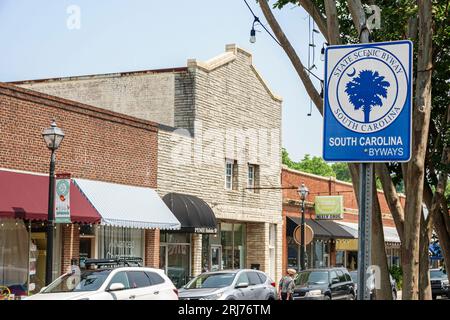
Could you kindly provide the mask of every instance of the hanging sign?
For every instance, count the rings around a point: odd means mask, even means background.
[[[57,174],[55,182],[55,223],[71,223],[70,214],[70,174]]]
[[[316,220],[336,220],[343,219],[344,215],[343,196],[339,195],[340,196],[315,196],[315,212]]]

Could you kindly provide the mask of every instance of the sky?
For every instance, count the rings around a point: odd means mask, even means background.
[[[46,78],[144,70],[185,66],[188,58],[207,60],[223,52],[226,44],[234,43],[253,54],[253,63],[273,91],[283,98],[282,144],[288,151],[292,159],[298,161],[306,154],[320,156],[322,152],[322,118],[314,106],[309,117],[310,100],[296,72],[283,50],[260,26],[256,27],[256,43],[250,43],[249,38],[253,17],[243,0],[185,0],[165,1],[143,0],[0,0],[0,81],[4,82]],[[274,13],[303,62],[307,63],[309,46],[308,15],[301,7],[289,5],[282,10],[275,9]],[[315,73],[323,79],[323,64],[319,57],[324,37],[316,34]],[[80,28],[69,28],[67,23],[73,15],[72,6],[79,8]],[[263,24],[268,26],[260,9],[254,0],[247,1]]]

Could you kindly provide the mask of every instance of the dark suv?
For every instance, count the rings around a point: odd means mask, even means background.
[[[309,269],[298,273],[295,279],[295,286],[293,296],[294,300],[306,299],[311,300],[331,300],[344,299],[351,300],[355,299],[355,295],[354,284],[346,268],[322,268],[318,269]]]
[[[448,278],[446,272],[442,269],[430,269],[430,281],[432,292],[432,296],[434,300],[438,296],[446,296],[450,299],[450,290]]]

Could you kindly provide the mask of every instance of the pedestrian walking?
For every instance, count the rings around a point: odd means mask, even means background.
[[[293,292],[295,285],[294,281],[296,273],[296,270],[292,269],[287,269],[287,274],[280,280],[279,285],[278,295],[280,300],[293,300]]]

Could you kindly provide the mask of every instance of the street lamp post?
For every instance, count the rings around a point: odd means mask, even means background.
[[[300,268],[301,270],[305,270],[305,204],[305,200],[309,192],[308,188],[302,182],[302,185],[298,188],[298,192],[300,196],[301,200],[301,232],[300,251]]]
[[[45,142],[47,146],[51,151],[50,169],[49,176],[49,184],[48,207],[47,237],[46,260],[46,269],[45,284],[48,285],[51,283],[52,279],[53,248],[53,241],[54,219],[54,195],[55,173],[55,153],[64,137],[64,133],[61,129],[57,127],[55,120],[53,120],[50,127],[43,130],[42,135]]]

